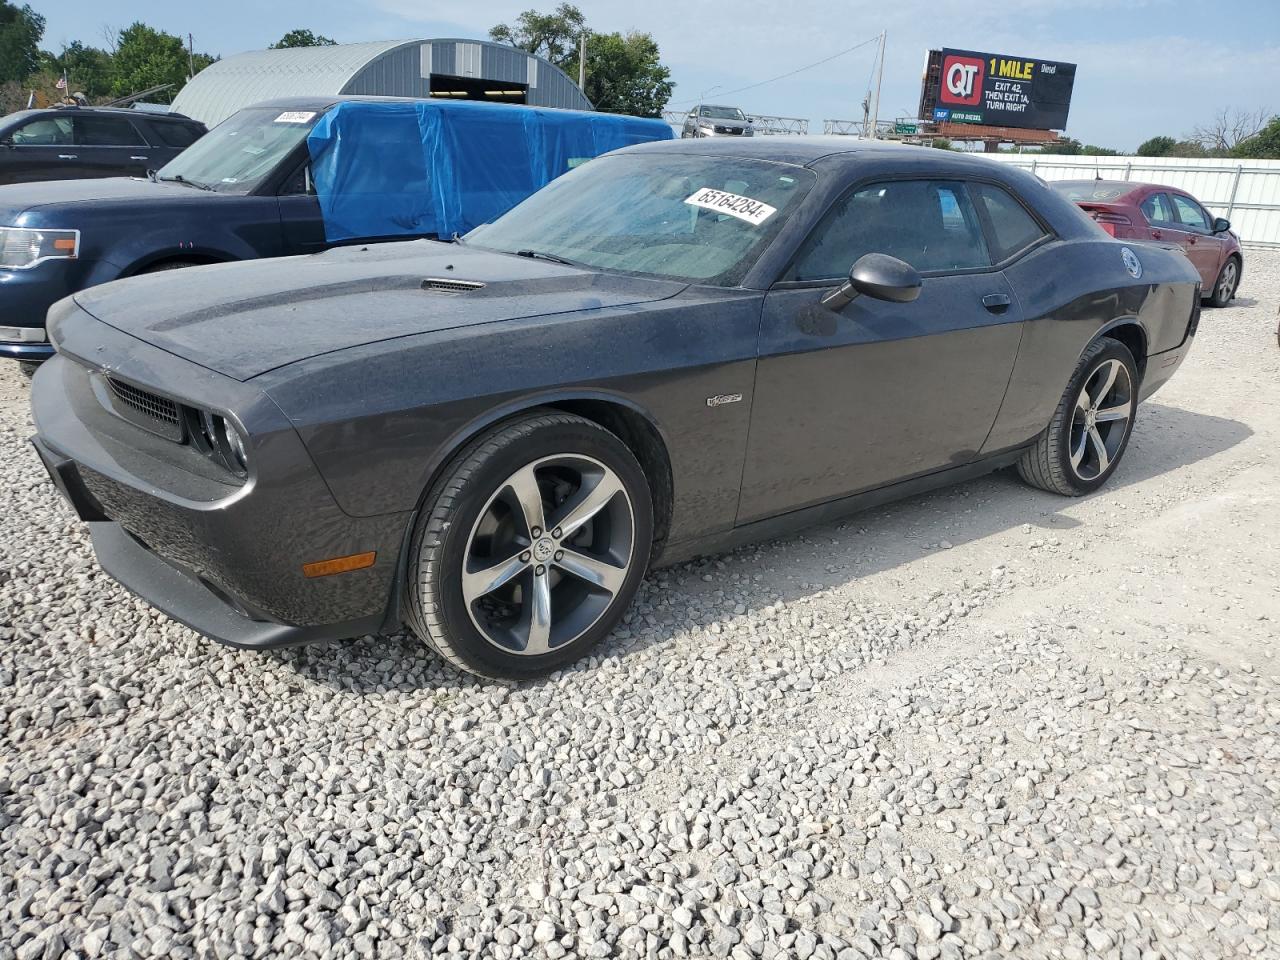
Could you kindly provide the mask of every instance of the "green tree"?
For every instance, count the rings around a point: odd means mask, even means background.
[[[322,35],[317,34],[310,30],[301,28],[289,31],[277,42],[271,45],[268,49],[278,49],[336,45],[337,41]]]
[[[668,68],[661,64],[658,46],[651,34],[637,32],[600,34],[589,33],[584,14],[574,4],[562,3],[552,12],[544,14],[533,10],[524,11],[513,24],[498,24],[488,31],[491,39],[543,57],[575,79],[579,76],[579,41],[586,34],[586,79],[584,92],[598,110],[658,117],[670,98],[673,88]]]
[[[954,149],[951,139],[940,137],[934,137],[930,144],[933,148],[946,150],[950,150]]]
[[[587,31],[585,17],[577,7],[569,3],[561,3],[551,14],[541,14],[534,10],[528,10],[520,14],[513,25],[499,24],[490,29],[489,34],[491,39],[541,56],[567,72],[571,62],[576,64],[579,39]]]
[[[1174,137],[1161,135],[1150,138],[1139,146],[1137,150],[1137,156],[1146,157],[1168,157],[1177,144]]]
[[[650,34],[632,32],[624,35],[618,33],[589,35],[586,44],[586,79],[584,92],[598,111],[659,118],[674,89],[668,68],[661,64],[657,43]],[[576,56],[568,65],[569,76],[575,77],[579,70]]]
[[[1280,159],[1280,116],[1273,116],[1262,130],[1237,144],[1233,149],[1231,155],[1235,157],[1251,159]]]
[[[105,50],[86,46],[79,41],[74,41],[58,55],[47,51],[41,53],[41,70],[60,78],[65,70],[70,86],[69,92],[82,92],[91,100],[107,98],[112,93],[113,67],[112,55]]]
[[[165,94],[171,98],[186,82],[193,70],[197,73],[216,59],[205,54],[197,54],[189,60],[187,50],[180,38],[147,26],[139,21],[120,32],[113,60],[111,92],[117,96],[123,96],[164,84],[173,84]]]
[[[39,44],[44,32],[45,19],[28,5],[19,7],[5,0],[0,0],[0,84],[8,81],[23,83],[40,68],[40,55]]]

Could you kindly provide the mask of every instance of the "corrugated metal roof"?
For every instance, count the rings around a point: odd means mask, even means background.
[[[334,96],[344,93],[369,95],[427,97],[430,74],[458,75],[527,84],[530,105],[592,110],[592,106],[574,82],[555,66],[522,50],[486,41],[449,39],[388,41],[246,52],[218,61],[202,71],[178,93],[172,108],[212,126],[244,107],[264,100],[294,96]]]
[[[245,52],[216,62],[202,71],[178,93],[173,109],[212,126],[248,104],[271,98],[289,96],[337,95],[349,81],[373,60],[399,47],[420,42],[397,40]]]

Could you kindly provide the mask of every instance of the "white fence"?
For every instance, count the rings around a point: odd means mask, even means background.
[[[1162,184],[1184,190],[1196,197],[1216,215],[1226,217],[1245,244],[1259,247],[1280,248],[1280,160],[1249,160],[1067,156],[1024,154],[988,154],[987,157],[1026,168],[1046,180],[1091,179],[1099,175],[1104,179],[1129,180]]]

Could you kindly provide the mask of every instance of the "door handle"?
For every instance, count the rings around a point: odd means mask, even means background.
[[[993,293],[983,296],[982,301],[984,307],[993,313],[1002,313],[1011,305],[1011,299],[1008,295],[1000,293]]]
[[[78,158],[77,155],[71,154],[59,154],[57,159],[68,160],[73,160]]]
[[[133,160],[144,161],[150,159],[146,156],[131,156],[130,159]]]

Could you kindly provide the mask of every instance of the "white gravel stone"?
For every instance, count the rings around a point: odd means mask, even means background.
[[[490,685],[448,670],[409,635],[261,654],[224,649],[171,622],[99,572],[84,531],[57,499],[27,443],[26,385],[11,366],[0,374],[0,960],[82,957],[651,958],[696,957],[945,960],[997,957],[1280,957],[1280,636],[1280,461],[1280,351],[1275,341],[1280,255],[1249,252],[1238,304],[1205,314],[1189,361],[1140,413],[1127,460],[1100,494],[1066,502],[994,476],[726,555],[652,573],[622,627],[594,656],[541,682]]]

